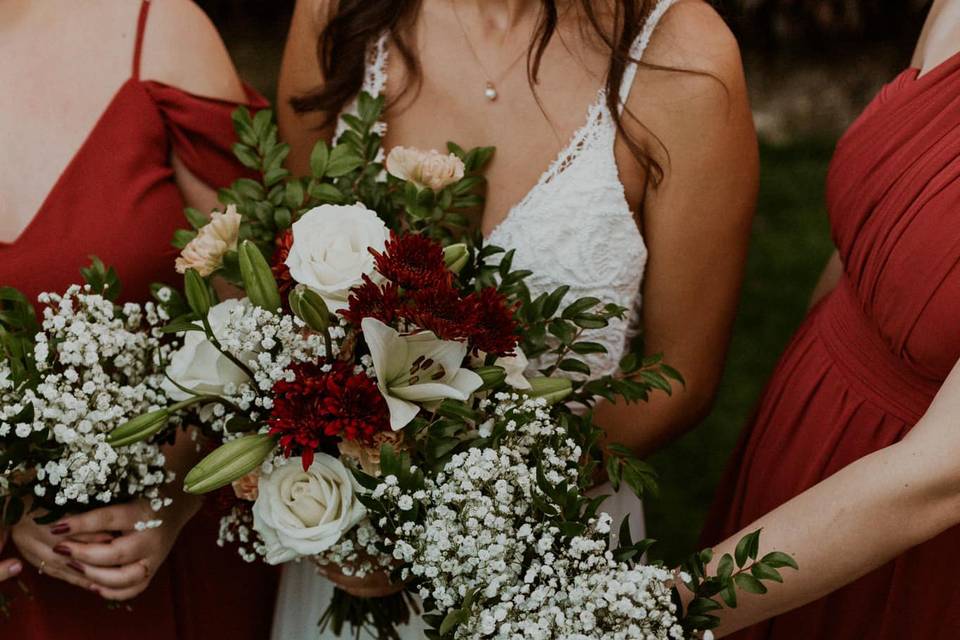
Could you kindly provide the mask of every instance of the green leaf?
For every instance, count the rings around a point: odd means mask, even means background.
[[[235,143],[232,148],[234,154],[244,166],[255,171],[260,171],[260,158],[254,149],[241,143]]]
[[[724,554],[718,564],[717,571],[718,576],[725,579],[730,577],[733,572],[733,557],[729,554]]]
[[[799,568],[796,562],[792,557],[785,553],[777,551],[774,551],[764,556],[760,561],[769,567],[778,568],[788,567],[793,569],[798,570]]]
[[[718,594],[729,608],[737,608],[737,599],[736,590],[732,581],[730,581]]]
[[[563,344],[568,345],[574,341],[576,335],[576,331],[570,323],[560,319],[553,319],[548,326],[548,331],[560,340]]]
[[[268,132],[272,125],[273,119],[273,114],[271,110],[267,109],[262,109],[253,116],[253,129],[260,140],[262,140]]]
[[[348,174],[360,167],[363,163],[363,159],[358,156],[353,150],[346,145],[341,144],[334,147],[329,157],[326,174],[331,177],[339,177]]]
[[[282,167],[275,167],[267,170],[263,175],[263,181],[269,188],[280,182],[289,175],[289,171]]]
[[[561,370],[569,372],[580,373],[586,375],[590,375],[590,367],[585,363],[579,360],[571,358],[560,360],[558,366]]]
[[[197,232],[184,229],[179,229],[174,232],[173,240],[171,244],[178,249],[183,249],[196,237]]]
[[[543,314],[544,318],[551,318],[557,311],[561,302],[570,289],[568,285],[563,285],[550,293],[543,307]]]
[[[744,536],[738,543],[735,550],[735,557],[738,568],[743,568],[749,558],[756,558],[760,532],[762,530],[758,530]]]
[[[207,224],[210,220],[209,216],[192,207],[186,207],[184,210],[184,215],[193,229],[198,230]]]
[[[330,155],[329,148],[326,142],[322,140],[315,145],[310,157],[310,164],[311,174],[316,178],[322,178],[326,172]]]
[[[689,615],[700,615],[723,608],[721,604],[709,598],[695,598],[690,604],[687,611]]]
[[[741,573],[734,576],[734,580],[737,586],[743,591],[755,594],[764,594],[769,590],[763,584],[752,575],[744,573]]]
[[[583,297],[573,302],[563,310],[561,317],[566,320],[572,320],[586,311],[594,307],[600,303],[599,299],[592,297]]]
[[[232,114],[232,121],[239,140],[244,144],[251,147],[256,146],[258,142],[256,133],[253,128],[252,121],[249,110],[245,106],[240,106],[235,109]]]
[[[599,343],[586,341],[580,341],[571,345],[571,350],[575,353],[582,355],[597,354],[603,354],[607,353],[606,347]]]
[[[756,562],[751,568],[751,574],[759,580],[767,580],[782,583],[783,579],[780,573],[775,569],[761,562]]]
[[[344,202],[345,198],[341,191],[331,184],[327,183],[311,183],[308,188],[309,196],[314,199],[324,203],[338,204]]]

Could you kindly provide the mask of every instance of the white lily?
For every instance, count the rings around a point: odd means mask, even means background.
[[[523,351],[519,347],[515,347],[515,355],[511,356],[504,356],[497,359],[494,363],[494,365],[501,367],[505,370],[506,374],[505,382],[513,388],[521,390],[528,390],[532,388],[530,383],[524,375],[529,365],[529,362]]]
[[[464,343],[439,339],[431,332],[425,331],[405,336],[375,318],[366,317],[360,322],[363,334],[371,353],[379,389],[386,401],[390,412],[391,428],[395,431],[402,429],[414,419],[423,404],[437,403],[447,398],[464,401],[484,383],[479,375],[461,366],[468,350]]]

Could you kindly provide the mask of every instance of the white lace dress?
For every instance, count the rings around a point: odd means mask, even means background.
[[[586,357],[593,375],[614,373],[639,322],[640,291],[647,258],[647,248],[627,202],[615,159],[616,128],[606,103],[606,92],[602,89],[587,114],[586,121],[528,194],[509,213],[487,238],[487,243],[516,251],[513,266],[534,272],[526,281],[534,297],[564,284],[571,286],[566,302],[589,295],[630,309],[629,319],[612,321],[606,328],[589,332],[589,340],[602,343],[609,352]],[[353,637],[346,629],[341,636],[317,630],[317,622],[329,601],[334,587],[307,562],[286,565],[279,590],[272,640],[330,640]],[[629,515],[635,540],[644,535],[642,504],[629,490],[621,490],[606,501],[602,509],[612,515],[616,524]],[[386,83],[386,40],[382,38],[372,47],[363,89],[373,95],[380,95]],[[633,59],[640,60],[659,21],[676,0],[659,0],[632,49]],[[621,106],[627,100],[637,68],[631,64],[625,71],[619,98]],[[417,620],[403,631],[403,638],[423,639],[422,626]],[[531,371],[538,367],[538,362],[531,362]],[[356,110],[355,104],[347,108],[347,113]]]

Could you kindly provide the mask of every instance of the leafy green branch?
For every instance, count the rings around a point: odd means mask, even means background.
[[[737,608],[738,591],[754,594],[765,594],[769,589],[763,582],[784,582],[780,570],[784,568],[799,569],[796,561],[788,554],[776,550],[758,558],[761,529],[744,536],[738,543],[733,554],[724,554],[717,564],[715,575],[711,575],[707,567],[713,559],[713,551],[708,549],[693,555],[683,564],[682,569],[686,574],[683,578],[684,585],[694,596],[689,605],[682,624],[687,632],[716,628],[720,621],[719,617],[711,613],[724,607]]]

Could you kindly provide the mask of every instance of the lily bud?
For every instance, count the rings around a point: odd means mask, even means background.
[[[247,240],[240,245],[238,253],[241,275],[247,295],[253,304],[269,311],[276,312],[281,306],[279,291],[271,269],[265,258],[255,244]]]
[[[330,325],[330,316],[328,308],[322,297],[314,291],[303,285],[297,285],[289,296],[290,307],[294,314],[312,329],[321,332],[327,331]]]
[[[191,268],[186,271],[184,276],[185,284],[185,295],[189,306],[192,311],[201,317],[205,317],[209,311],[211,304],[210,292],[206,283],[196,270]]]
[[[444,248],[443,253],[445,263],[449,270],[456,274],[460,272],[466,265],[469,259],[469,251],[464,243],[457,243]]]
[[[550,404],[555,404],[563,400],[572,393],[572,380],[565,378],[539,377],[527,379],[532,387],[527,393],[531,396],[537,398],[544,398]]]
[[[187,474],[184,481],[184,491],[191,494],[203,494],[227,485],[257,468],[276,448],[276,439],[268,434],[255,434],[225,443],[208,455]]]
[[[507,375],[506,371],[503,367],[495,366],[481,367],[473,370],[483,381],[483,386],[478,390],[485,390],[497,387],[505,382]]]
[[[107,443],[114,447],[122,447],[148,439],[165,428],[168,423],[170,414],[168,409],[160,409],[137,417],[114,429],[106,438]]]

